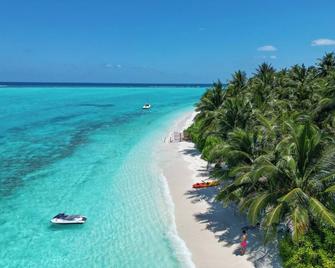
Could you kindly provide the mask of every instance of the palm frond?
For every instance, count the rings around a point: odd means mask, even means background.
[[[280,202],[289,203],[291,203],[295,201],[304,201],[308,199],[308,196],[303,192],[301,188],[294,188],[285,195],[277,200]]]
[[[312,213],[316,218],[320,220],[326,224],[331,225],[329,226],[335,227],[335,215],[329,210],[318,200],[312,197],[310,197],[309,202],[309,206]]]
[[[335,185],[333,185],[329,187],[325,190],[325,192],[334,193],[335,193]]]
[[[259,195],[255,198],[254,199],[250,205],[248,213],[248,218],[251,223],[252,224],[256,224],[259,218],[260,214],[261,211],[267,206],[267,202],[269,199],[271,195],[270,193],[264,193]]]
[[[283,208],[284,207],[282,203],[280,204],[276,205],[278,206],[272,208],[267,214],[265,218],[264,225],[267,226],[275,225],[279,224]]]
[[[305,234],[307,231],[309,227],[309,222],[308,211],[305,209],[299,206],[297,206],[293,211],[290,217],[293,229],[292,232],[292,237],[293,241],[297,242],[301,236]]]

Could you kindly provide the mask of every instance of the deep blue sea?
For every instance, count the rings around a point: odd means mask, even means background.
[[[163,138],[173,121],[184,112],[192,110],[205,88],[169,87],[73,87],[2,87],[0,91],[0,267],[112,267],[181,267],[189,265],[187,250],[176,234],[174,224],[173,207],[167,194],[166,183],[155,163],[152,151]],[[88,219],[84,225],[56,226],[50,223],[50,219],[59,212],[87,215]],[[144,103],[152,103],[152,109],[147,111],[141,109]]]

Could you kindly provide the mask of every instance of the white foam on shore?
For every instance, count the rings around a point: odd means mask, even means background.
[[[159,176],[159,188],[164,204],[162,204],[165,210],[165,213],[168,224],[167,237],[171,244],[173,248],[176,257],[182,267],[189,268],[194,268],[196,267],[192,260],[192,253],[188,248],[184,240],[178,234],[175,216],[175,205],[172,198],[169,187],[167,178],[163,175],[163,171],[161,167],[156,160],[153,166]],[[165,133],[170,133],[167,135],[172,135],[173,131],[171,130],[180,131],[192,123],[194,117],[194,113],[190,112],[185,112],[185,114],[180,117],[180,116],[174,121],[172,121],[172,127]],[[159,154],[159,150],[154,150],[152,154]],[[153,155],[152,155],[154,160],[158,159]],[[160,148],[159,144],[157,148]],[[165,142],[164,139],[161,141]]]
[[[164,199],[166,203],[166,207],[168,207],[168,211],[171,220],[169,233],[169,237],[175,249],[177,258],[182,263],[183,267],[194,268],[196,267],[192,260],[192,253],[188,248],[184,240],[178,235],[175,217],[175,205],[172,198],[169,187],[167,178],[162,173],[160,177],[161,183],[163,190]],[[180,117],[174,122],[173,126],[173,130],[181,132],[183,130],[187,128],[191,125],[196,114],[195,112],[187,112],[184,116]]]
[[[167,210],[168,215],[171,221],[169,224],[168,237],[174,247],[176,256],[178,260],[179,260],[183,267],[191,268],[195,268],[195,265],[192,260],[192,254],[187,247],[185,242],[181,238],[178,234],[177,229],[175,218],[175,206],[171,196],[168,184],[167,179],[162,173],[160,176],[160,183],[163,196]]]

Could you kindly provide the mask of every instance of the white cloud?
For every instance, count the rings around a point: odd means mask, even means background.
[[[311,44],[313,46],[330,46],[335,45],[335,40],[322,38],[321,39],[317,39],[312,41]]]
[[[266,45],[261,47],[260,47],[256,50],[261,51],[277,51],[277,48],[272,45]]]
[[[277,56],[276,55],[272,55],[268,58],[273,59],[277,59]]]

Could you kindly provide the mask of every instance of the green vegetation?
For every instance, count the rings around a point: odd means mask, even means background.
[[[259,66],[254,75],[249,78],[241,71],[235,72],[225,89],[220,82],[214,83],[212,88],[208,89],[197,105],[198,114],[193,125],[187,130],[189,135],[196,144],[206,160],[216,164],[215,175],[223,180],[223,186],[217,198],[226,204],[233,203],[237,204],[241,211],[246,213],[251,224],[260,223],[264,231],[266,241],[277,236],[278,230],[284,226],[288,229],[290,235],[280,241],[284,265],[288,267],[334,267],[334,257],[330,253],[334,252],[335,210],[335,53],[328,53],[314,66],[295,65],[289,69],[276,70],[270,65],[265,63]],[[223,164],[229,168],[222,168]]]
[[[334,230],[327,228],[323,227],[319,229],[315,226],[310,232],[309,234],[302,237],[298,243],[294,244],[289,236],[288,236],[281,240],[280,247],[280,251],[284,266],[290,268],[335,268],[335,257],[334,253],[335,247],[335,237]]]

